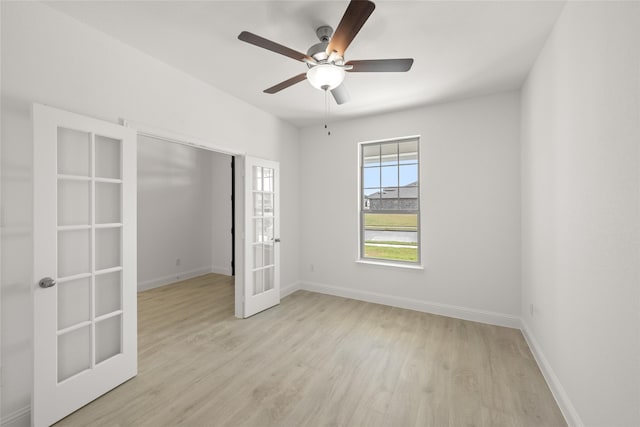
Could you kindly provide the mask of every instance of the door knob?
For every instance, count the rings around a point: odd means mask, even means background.
[[[50,277],[45,277],[40,280],[39,283],[38,283],[41,288],[48,288],[52,287],[56,285],[56,281]]]

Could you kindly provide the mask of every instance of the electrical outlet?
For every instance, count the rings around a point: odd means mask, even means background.
[[[182,259],[178,258],[176,260],[176,266],[180,266],[181,264],[181,260]]]

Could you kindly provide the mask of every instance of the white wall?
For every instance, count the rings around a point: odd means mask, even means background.
[[[321,125],[302,129],[301,168],[301,238],[302,243],[301,274],[305,287],[342,295],[517,327],[520,310],[520,243],[519,94],[511,92],[373,117],[332,124],[330,137]],[[405,136],[421,134],[421,213],[424,271],[419,271],[359,264],[355,262],[358,254],[358,142]]]
[[[3,377],[2,412],[6,418],[28,410],[31,385],[31,342],[32,320],[30,290],[33,283],[31,233],[32,190],[31,186],[32,152],[30,107],[33,102],[43,103],[112,122],[122,118],[188,135],[229,149],[281,162],[282,226],[282,287],[298,282],[298,130],[274,117],[199,81],[56,11],[41,3],[29,2],[1,2],[2,102],[2,347]]]
[[[524,87],[522,97],[522,313],[525,329],[566,416],[572,424],[596,426],[640,426],[640,173],[640,2],[568,2]]]
[[[142,136],[138,140],[138,289],[143,290],[211,272],[230,274],[231,245],[230,234],[231,200],[229,195],[231,191],[231,156],[223,154]]]
[[[221,274],[231,275],[232,249],[232,236],[231,232],[232,224],[231,198],[232,190],[231,167],[231,156],[224,155],[212,152],[211,159],[211,174],[210,179],[213,184],[211,190],[211,209],[213,221],[211,231],[212,250],[211,253],[211,267],[213,272]],[[289,285],[292,283],[285,283]]]

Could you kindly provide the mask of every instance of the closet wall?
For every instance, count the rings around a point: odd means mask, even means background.
[[[142,136],[138,140],[138,289],[143,290],[211,272],[230,274],[231,250],[230,230],[231,226],[231,156],[193,147]]]

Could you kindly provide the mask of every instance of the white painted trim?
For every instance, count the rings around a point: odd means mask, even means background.
[[[298,281],[288,285],[285,287],[281,287],[280,292],[280,298],[282,299],[287,296],[301,289],[301,282]]]
[[[30,426],[30,416],[31,408],[30,406],[26,406],[4,416],[0,422],[1,427],[15,427]]]
[[[300,288],[308,291],[344,297],[353,299],[423,312],[494,325],[518,329],[520,328],[521,324],[520,318],[517,316],[494,312],[433,302],[389,295],[366,291],[352,289],[330,285],[312,282],[302,282]]]
[[[210,270],[211,273],[221,274],[222,275],[231,276],[232,274],[231,269],[230,267],[212,266]]]
[[[235,157],[235,179],[236,185],[235,192],[236,216],[235,220],[236,228],[235,256],[236,272],[234,283],[235,291],[235,306],[234,313],[237,318],[244,318],[243,304],[244,298],[244,274],[242,270],[244,263],[244,222],[244,161],[246,153],[218,145],[218,142],[213,142],[194,137],[169,130],[125,119],[119,119],[122,125],[135,130],[138,136],[142,135],[170,142],[230,155]],[[153,286],[146,282],[138,284],[138,291],[149,289],[164,285],[162,284]]]
[[[358,264],[377,266],[377,267],[394,268],[398,268],[412,270],[416,270],[420,271],[425,269],[421,264],[413,264],[397,262],[390,262],[378,261],[371,259],[358,259],[354,262]]]
[[[225,147],[212,142],[187,135],[182,134],[169,130],[145,124],[124,119],[121,120],[123,126],[133,129],[140,135],[159,139],[170,142],[208,150],[230,155],[244,155],[245,153]]]
[[[397,137],[392,137],[383,139],[375,140],[364,141],[358,142],[357,146],[360,146],[364,144],[383,143],[390,142],[404,142],[415,139],[421,139],[421,135],[417,134],[418,135],[413,135]]]
[[[166,276],[153,279],[138,283],[138,292],[147,290],[163,286],[180,281],[186,280],[195,277],[214,272],[212,267],[204,267],[188,271],[181,272]]]
[[[530,329],[523,319],[521,319],[521,330],[526,341],[529,346],[536,361],[547,383],[568,425],[574,427],[583,427],[584,425],[577,411],[571,401],[568,395],[544,354],[541,347]]]

